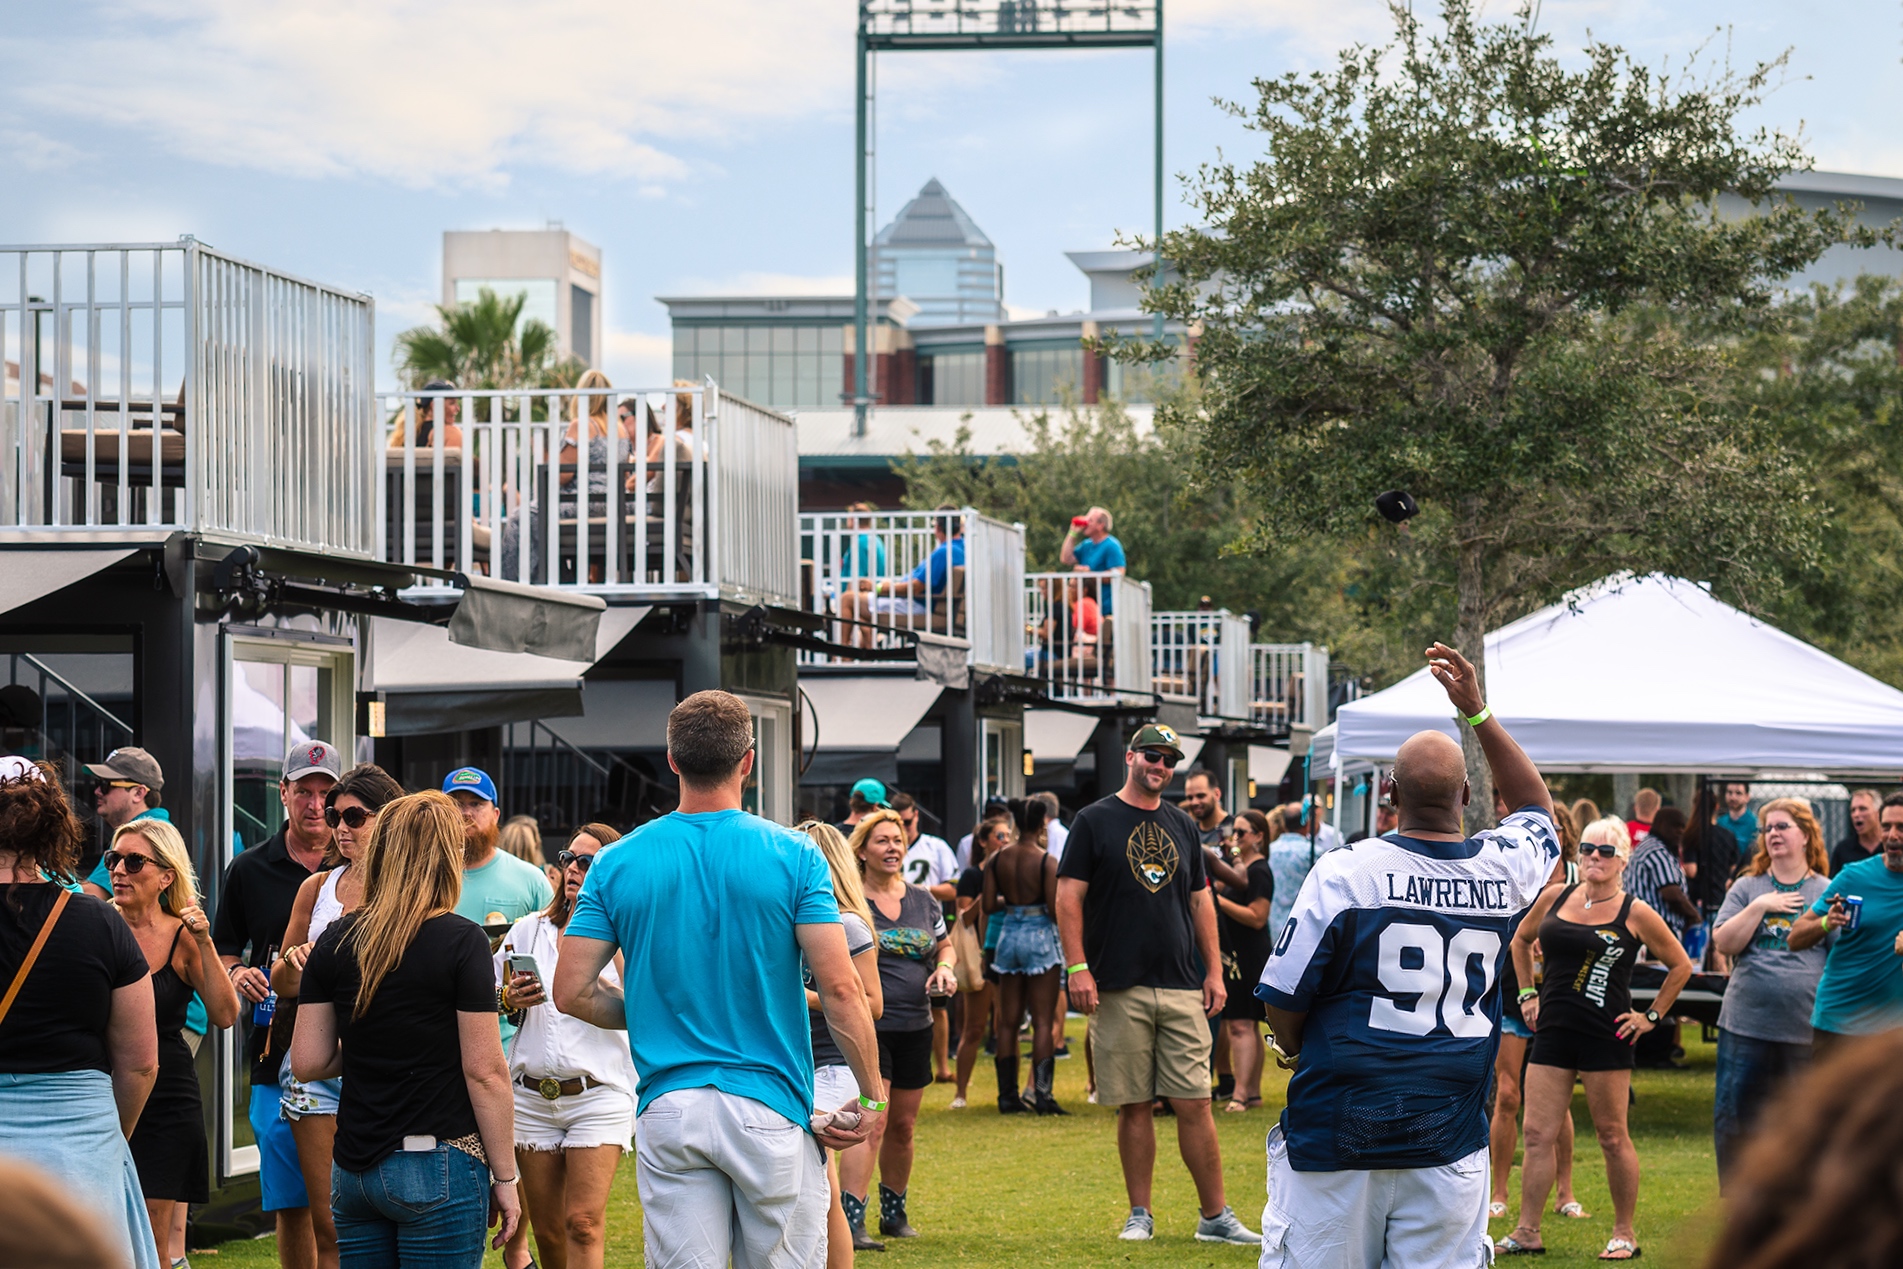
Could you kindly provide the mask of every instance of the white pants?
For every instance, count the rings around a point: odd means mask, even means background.
[[[1430,1168],[1365,1171],[1297,1172],[1291,1167],[1279,1124],[1268,1133],[1268,1199],[1263,1213],[1260,1269],[1470,1269],[1492,1263],[1492,1244],[1487,1231],[1489,1152],[1484,1148],[1451,1164]]]
[[[756,1101],[704,1087],[668,1092],[655,1099],[637,1119],[636,1146],[637,1183],[644,1214],[645,1265],[650,1269],[726,1269],[730,1261],[734,1269],[817,1269],[825,1263],[829,1189],[820,1149],[808,1130]]]

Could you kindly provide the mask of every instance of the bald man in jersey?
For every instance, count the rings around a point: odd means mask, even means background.
[[[1418,733],[1399,748],[1393,772],[1397,830],[1323,854],[1307,877],[1258,986],[1278,1046],[1295,1065],[1285,1112],[1269,1136],[1268,1200],[1263,1217],[1262,1269],[1327,1265],[1334,1269],[1457,1269],[1491,1262],[1486,1210],[1489,1184],[1487,1092],[1498,1045],[1500,1007],[1497,975],[1514,921],[1534,901],[1559,855],[1549,792],[1537,769],[1485,705],[1473,666],[1455,650],[1439,642],[1427,651],[1428,665],[1462,720],[1474,730],[1509,811],[1498,828],[1467,837],[1462,814],[1472,797],[1460,744],[1441,730]]]

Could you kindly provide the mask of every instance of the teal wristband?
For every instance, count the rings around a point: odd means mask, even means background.
[[[1482,709],[1478,714],[1464,719],[1470,727],[1478,727],[1491,717],[1491,711],[1490,706],[1484,705]]]

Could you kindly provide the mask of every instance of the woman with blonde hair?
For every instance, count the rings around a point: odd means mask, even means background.
[[[1793,924],[1828,889],[1828,862],[1822,832],[1807,803],[1797,799],[1774,799],[1758,809],[1760,837],[1748,864],[1726,894],[1712,930],[1712,946],[1735,962],[1721,1005],[1713,1114],[1716,1159],[1722,1188],[1740,1155],[1755,1116],[1788,1078],[1808,1066],[1812,1057],[1812,1012],[1827,953],[1824,941],[1796,951],[1787,944]]]
[[[164,1246],[178,1203],[208,1202],[209,1155],[195,1061],[181,1033],[194,991],[204,1000],[209,1022],[216,1027],[231,1027],[238,1019],[239,999],[213,945],[209,920],[199,905],[195,874],[182,835],[167,821],[147,818],[131,821],[117,829],[105,857],[116,907],[143,951],[150,974],[158,1037],[159,1075],[129,1141],[162,1263],[169,1259]]]
[[[514,1233],[521,1217],[514,1153],[513,1104],[497,1021],[498,1000],[488,939],[479,926],[453,912],[461,893],[464,836],[461,813],[449,796],[428,790],[385,805],[363,856],[364,903],[327,929],[304,965],[298,1023],[290,1055],[295,1077],[306,1082],[344,1076],[335,1140],[332,1202],[342,1269],[480,1261],[489,1213],[499,1214],[498,1249]]]
[[[842,834],[833,825],[818,821],[806,821],[795,828],[813,838],[826,860],[854,968],[864,988],[872,1018],[877,1022],[883,1011],[883,997],[871,908],[866,900],[857,865]],[[855,1103],[861,1092],[824,1018],[819,997],[809,976],[806,988],[814,1063],[814,1110],[829,1111]],[[827,1269],[850,1269],[859,1242],[842,1206],[837,1151],[826,1157],[831,1198],[828,1218]]]
[[[633,440],[624,431],[610,427],[612,396],[610,380],[599,370],[590,369],[579,380],[576,387],[587,395],[572,397],[567,411],[569,420],[557,458],[559,473],[559,518],[566,520],[579,515],[578,472],[585,465],[589,517],[605,516],[610,465],[625,467],[631,462]],[[545,581],[548,523],[542,500],[546,495],[546,473],[533,481],[524,498],[529,526],[530,581],[537,584]],[[503,526],[499,577],[517,580],[524,510],[519,504]],[[585,462],[580,451],[585,439]],[[631,472],[623,481],[623,488],[632,477]]]

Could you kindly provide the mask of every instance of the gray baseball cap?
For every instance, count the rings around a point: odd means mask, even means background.
[[[163,790],[164,778],[160,765],[147,750],[136,747],[123,747],[111,751],[103,763],[87,764],[87,771],[101,780],[137,783],[155,791]]]
[[[285,762],[284,781],[293,782],[309,774],[322,773],[330,775],[334,780],[342,777],[341,756],[336,747],[322,741],[307,741],[292,748]]]

